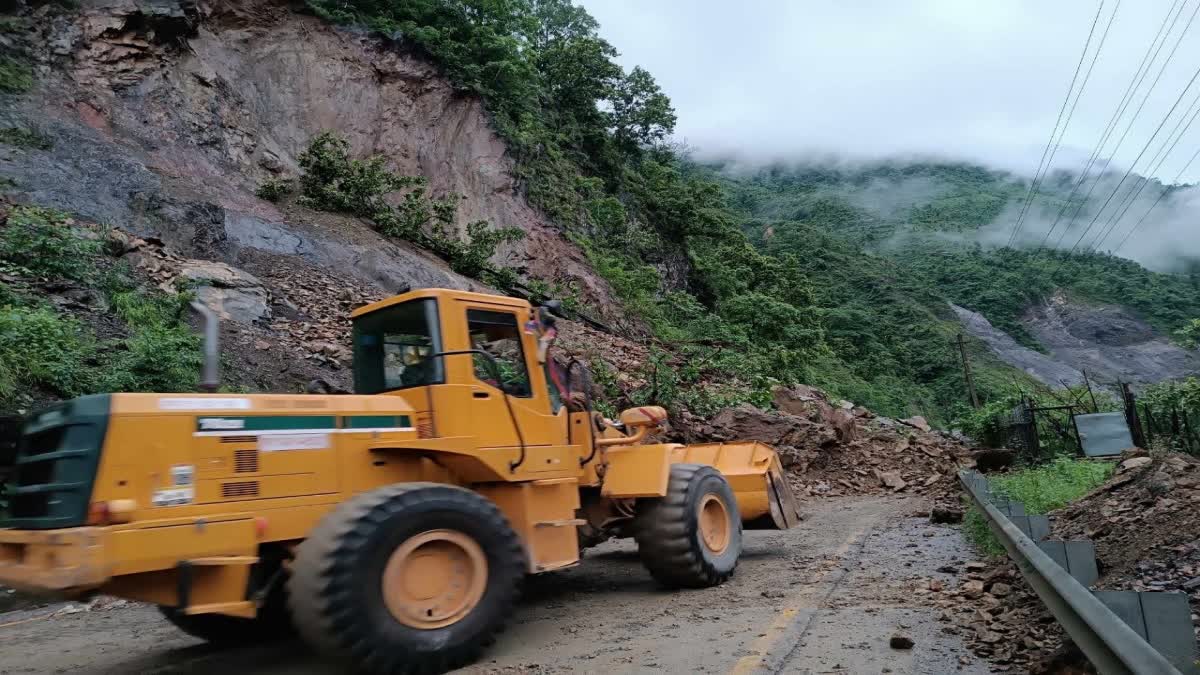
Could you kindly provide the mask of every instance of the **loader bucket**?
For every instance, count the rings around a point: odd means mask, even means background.
[[[778,454],[768,445],[755,441],[702,444],[680,446],[673,451],[672,461],[712,465],[725,476],[733,488],[745,529],[788,529],[798,524],[801,518],[798,505],[787,481]]]

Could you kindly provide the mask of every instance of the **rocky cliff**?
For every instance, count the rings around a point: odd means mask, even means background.
[[[0,96],[0,127],[30,130],[48,141],[39,147],[0,146],[0,171],[14,200],[58,208],[86,221],[117,228],[167,248],[181,258],[223,262],[259,278],[268,294],[287,295],[271,282],[279,265],[306,267],[345,281],[347,291],[363,283],[384,295],[404,286],[479,288],[479,283],[452,272],[442,260],[415,247],[380,236],[363,222],[290,205],[279,206],[255,197],[256,188],[269,178],[296,173],[299,155],[314,135],[332,129],[347,138],[355,155],[381,154],[397,173],[426,177],[431,195],[461,195],[456,228],[478,220],[522,229],[523,240],[503,245],[492,260],[526,276],[570,288],[604,322],[622,326],[623,318],[607,284],[593,272],[583,253],[525,199],[502,140],[493,131],[480,99],[457,91],[430,62],[396,44],[332,26],[283,1],[85,0],[68,13],[50,5],[22,8],[22,21],[2,37],[4,47],[22,50],[34,64],[35,88],[20,96]]]
[[[1074,301],[1061,291],[1028,309],[1021,319],[1021,324],[1044,349],[1044,353],[1023,346],[1012,337],[994,326],[979,313],[957,306],[952,307],[965,330],[982,341],[1003,361],[1051,387],[1083,385],[1085,370],[1091,379],[1108,388],[1114,388],[1117,381],[1143,385],[1200,373],[1200,353],[1187,350],[1159,333],[1131,309],[1117,305],[1099,305]]]

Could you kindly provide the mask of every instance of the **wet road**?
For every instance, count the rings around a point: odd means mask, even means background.
[[[657,588],[639,564],[632,541],[613,542],[593,550],[579,567],[533,578],[511,625],[479,662],[461,673],[663,672],[722,673],[990,673],[988,667],[964,649],[956,636],[943,633],[937,618],[941,611],[925,599],[933,577],[954,585],[953,577],[935,571],[940,565],[972,559],[958,530],[908,515],[919,503],[885,498],[844,498],[803,504],[806,520],[790,532],[747,532],[744,557],[733,579],[722,587],[673,593]],[[69,613],[62,607],[0,615],[0,673],[99,673],[224,674],[233,671],[262,674],[342,672],[319,662],[299,644],[270,645],[234,650],[216,650],[175,630],[151,607],[130,605]],[[910,651],[890,648],[889,639],[898,632],[914,639]]]

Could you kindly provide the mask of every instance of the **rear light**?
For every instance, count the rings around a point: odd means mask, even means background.
[[[110,521],[114,523],[126,523],[131,521],[137,508],[136,500],[128,499],[113,500],[108,502],[109,507]]]
[[[111,515],[108,502],[103,501],[93,502],[89,505],[87,521],[87,525],[105,525],[109,524]]]
[[[137,507],[136,500],[120,499],[116,500],[92,502],[89,506],[87,525],[104,525],[130,522]]]

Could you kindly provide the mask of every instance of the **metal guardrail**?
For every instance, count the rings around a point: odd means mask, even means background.
[[[1075,643],[1101,674],[1181,675],[1179,670],[1065,569],[1059,565],[992,503],[985,478],[973,471],[962,471],[958,477],[975,504],[985,516],[989,526],[1027,582]]]

